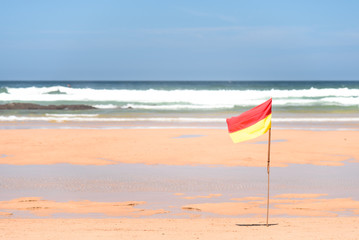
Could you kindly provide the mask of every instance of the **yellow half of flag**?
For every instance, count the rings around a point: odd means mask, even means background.
[[[255,124],[242,130],[237,131],[229,134],[231,138],[234,143],[237,143],[249,140],[258,137],[263,134],[267,132],[271,127],[271,114],[264,118],[266,119],[261,120]]]

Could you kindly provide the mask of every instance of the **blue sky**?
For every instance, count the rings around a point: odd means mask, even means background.
[[[2,0],[0,11],[0,80],[359,80],[359,1],[355,0],[296,0],[266,0],[178,1],[160,0],[154,1],[134,0],[130,1],[112,0],[51,0]]]

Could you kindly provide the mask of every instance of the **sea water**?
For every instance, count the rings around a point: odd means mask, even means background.
[[[4,104],[16,102],[46,105],[72,105],[77,104],[93,106],[97,109],[86,110],[0,110],[0,128],[185,128],[189,127],[198,128],[226,128],[225,119],[239,114],[273,97],[273,115],[272,122],[273,128],[325,130],[329,129],[350,130],[359,130],[359,81],[0,81],[0,104]]]

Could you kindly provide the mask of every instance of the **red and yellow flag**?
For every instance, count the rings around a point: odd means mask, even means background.
[[[226,119],[230,136],[234,143],[237,143],[255,138],[267,132],[271,127],[272,99],[270,99],[265,102],[243,113],[238,116]]]

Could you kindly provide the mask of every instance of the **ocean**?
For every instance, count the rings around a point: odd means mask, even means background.
[[[273,97],[273,108],[272,127],[279,129],[337,130],[359,130],[359,81],[0,81],[0,104],[19,103],[30,103],[44,106],[53,105],[85,105],[94,107],[94,109],[88,109],[70,110],[66,107],[60,110],[48,109],[12,109],[0,110],[0,128],[5,129],[38,128],[98,128],[102,129],[123,128],[226,128],[226,118],[237,115]]]

